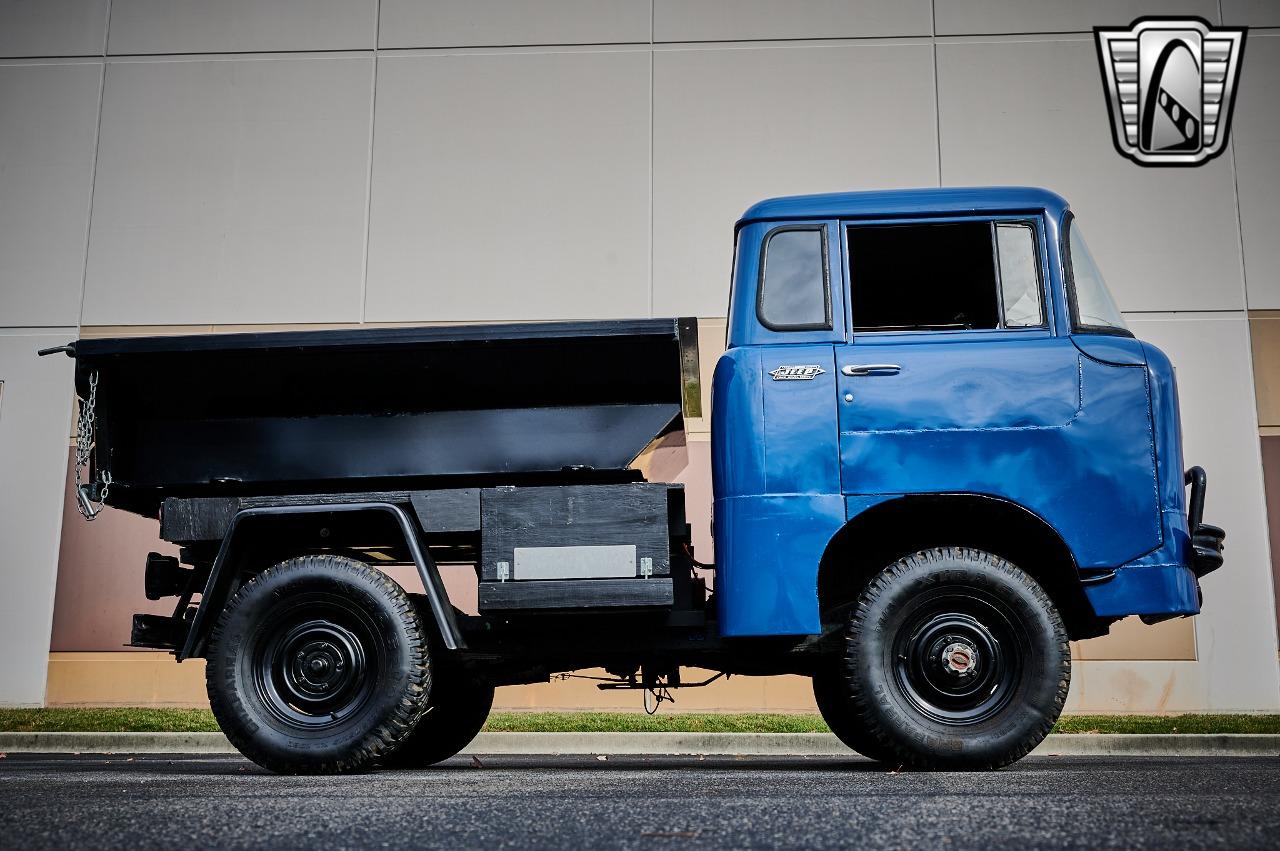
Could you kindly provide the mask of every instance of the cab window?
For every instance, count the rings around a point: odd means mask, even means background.
[[[854,331],[948,331],[1045,327],[1042,278],[1038,257],[1036,231],[1029,221],[972,221],[962,222],[897,225],[852,226],[848,230],[848,253]]]
[[[1066,258],[1069,300],[1072,313],[1073,329],[1077,331],[1131,335],[1129,330],[1107,287],[1100,271],[1089,250],[1079,227],[1072,216],[1067,223],[1068,234]]]
[[[830,289],[825,230],[823,226],[786,226],[771,230],[764,240],[757,304],[757,315],[762,325],[773,330],[826,330],[832,328]]]

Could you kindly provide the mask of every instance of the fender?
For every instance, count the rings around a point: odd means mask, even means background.
[[[435,564],[428,551],[421,546],[410,520],[403,508],[389,502],[363,502],[342,504],[309,504],[252,508],[240,511],[233,517],[212,566],[197,610],[183,646],[174,654],[179,662],[203,654],[213,618],[225,606],[234,570],[227,569],[228,564],[234,565],[239,554],[240,531],[248,521],[275,516],[303,514],[370,512],[385,512],[391,514],[398,523],[423,584],[430,607],[444,646],[451,651],[465,647],[452,609]]]

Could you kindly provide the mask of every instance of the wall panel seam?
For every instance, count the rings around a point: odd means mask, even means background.
[[[76,322],[78,328],[83,322],[87,288],[87,280],[90,257],[91,238],[93,223],[94,200],[96,193],[97,168],[101,141],[101,132],[104,109],[105,88],[107,73],[107,64],[104,58],[100,71],[100,75],[94,143],[89,179],[90,188],[83,243],[83,255],[81,289]],[[109,35],[111,4],[108,0],[107,9],[107,27]],[[104,51],[105,40],[108,36],[104,36]]]
[[[369,130],[367,148],[366,192],[364,216],[362,274],[360,284],[360,301],[358,321],[363,324],[366,318],[371,230],[372,183],[374,163],[377,105],[377,85],[379,58],[378,53],[378,44],[380,40],[380,26],[381,0],[377,0],[375,7],[374,38],[374,48],[372,54],[372,74],[369,117]]]

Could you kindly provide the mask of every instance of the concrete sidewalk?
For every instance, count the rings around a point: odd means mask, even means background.
[[[463,753],[486,754],[549,755],[597,754],[612,755],[803,756],[846,756],[851,752],[831,734],[815,733],[783,734],[719,733],[482,733]],[[1239,756],[1280,756],[1280,735],[1217,734],[1135,735],[1113,734],[1051,734],[1032,754],[1036,756],[1166,756],[1194,757]],[[23,753],[167,753],[206,754],[236,753],[222,733],[66,733],[0,733],[0,752]]]

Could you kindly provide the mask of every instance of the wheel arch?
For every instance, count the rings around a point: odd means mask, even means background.
[[[254,564],[255,546],[290,522],[305,516],[313,519],[325,515],[365,515],[370,517],[389,518],[413,560],[423,584],[430,611],[444,648],[459,650],[464,644],[453,610],[436,566],[427,548],[421,545],[413,522],[402,506],[387,502],[365,502],[361,503],[294,505],[252,508],[239,511],[231,520],[210,570],[200,601],[182,646],[174,652],[178,661],[203,655],[215,620],[230,598],[235,578],[243,568]]]
[[[1010,561],[1031,575],[1045,590],[1059,610],[1072,640],[1105,635],[1111,621],[1097,617],[1087,598],[1072,550],[1052,525],[1027,508],[1009,500],[988,495],[963,493],[902,496],[876,504],[850,519],[830,540],[820,561],[817,581],[820,615],[825,626],[843,619],[843,615],[869,580],[887,565],[917,551],[942,546],[963,546],[986,551]]]

